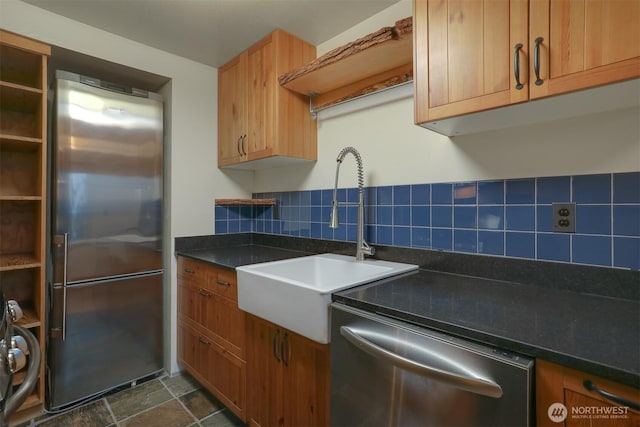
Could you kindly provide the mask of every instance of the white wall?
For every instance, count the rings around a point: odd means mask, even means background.
[[[413,124],[413,98],[408,98],[387,104],[320,121],[318,131],[318,160],[315,164],[281,170],[273,169],[256,172],[254,191],[261,192],[329,188],[333,186],[336,156],[343,147],[352,145],[362,153],[366,186],[441,182],[635,171],[640,170],[640,130],[638,109],[629,109],[540,124],[453,138],[453,140]],[[412,14],[412,0],[403,0],[317,48],[319,55],[393,23]],[[355,162],[348,160],[341,167],[340,186],[355,186]]]
[[[165,186],[168,197],[165,201],[166,219],[167,250],[165,254],[165,266],[168,271],[165,288],[169,297],[165,309],[170,349],[166,367],[173,372],[177,371],[176,356],[176,286],[175,259],[173,255],[173,241],[176,236],[213,234],[213,200],[217,197],[241,197],[251,194],[252,178],[250,174],[232,171],[222,172],[217,168],[217,69],[164,52],[71,20],[16,0],[0,0],[0,28],[68,49],[171,78],[171,83],[162,89],[170,116],[166,132],[166,156],[171,169],[166,172]]]

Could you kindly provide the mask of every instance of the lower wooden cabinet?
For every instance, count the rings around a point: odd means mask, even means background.
[[[326,426],[329,422],[329,345],[320,344],[279,326],[254,316],[247,314],[246,325],[247,353],[247,376],[251,385],[247,391],[247,422],[253,426]]]
[[[543,427],[563,426],[568,427],[588,426],[593,427],[640,427],[640,413],[630,408],[623,402],[616,402],[604,396],[609,394],[640,404],[640,390],[579,371],[538,359],[536,363],[536,426]],[[601,392],[595,391],[594,386]],[[585,386],[586,381],[590,382]]]
[[[245,313],[237,307],[237,284],[235,272],[178,256],[178,363],[242,420],[246,420],[246,388],[245,333]]]

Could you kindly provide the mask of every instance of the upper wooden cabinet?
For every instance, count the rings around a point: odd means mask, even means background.
[[[315,47],[281,30],[277,30],[220,68],[218,78],[218,167],[237,166],[245,168],[259,168],[264,162],[257,164],[253,161],[271,158],[270,164],[286,163],[292,159],[317,160],[317,133],[316,122],[310,117],[308,98],[281,87],[278,83],[278,76],[315,58]]]
[[[418,124],[518,103],[532,99],[589,88],[640,76],[640,35],[637,23],[640,18],[640,2],[634,0],[604,1],[574,0],[448,0],[414,0],[414,48],[415,120]]]

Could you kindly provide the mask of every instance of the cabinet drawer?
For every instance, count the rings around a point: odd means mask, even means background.
[[[208,266],[208,275],[207,288],[214,293],[218,295],[223,296],[237,302],[237,276],[235,272],[211,266]]]
[[[178,349],[179,361],[186,370],[190,373],[224,404],[240,418],[245,421],[245,405],[246,363],[217,344],[211,337],[179,320],[178,327]]]
[[[206,285],[207,279],[207,267],[204,263],[187,258],[181,257],[177,257],[178,274],[178,278],[202,285]]]

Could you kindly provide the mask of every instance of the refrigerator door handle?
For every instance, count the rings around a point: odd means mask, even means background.
[[[54,332],[59,332],[63,341],[66,339],[67,297],[67,277],[68,255],[68,232],[63,234],[54,236],[54,244],[58,247],[62,247],[63,251],[63,256],[62,265],[63,269],[62,276],[62,281],[61,285],[57,284],[54,284],[54,288],[61,288],[62,292],[62,315],[61,328],[52,328]]]

